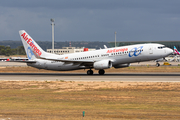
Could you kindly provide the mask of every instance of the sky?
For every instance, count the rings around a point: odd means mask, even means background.
[[[180,41],[180,0],[1,0],[0,9],[0,40],[20,40],[19,34],[18,30],[24,30],[36,41],[52,41],[51,27],[51,23],[50,19],[53,18],[55,21],[55,41],[89,41],[95,41],[114,42],[115,36],[114,32],[117,32],[116,36],[116,40],[120,42],[137,41]]]

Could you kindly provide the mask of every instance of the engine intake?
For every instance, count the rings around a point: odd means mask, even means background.
[[[93,67],[97,70],[103,69],[107,69],[112,67],[112,62],[109,60],[104,60],[96,62],[93,64]]]

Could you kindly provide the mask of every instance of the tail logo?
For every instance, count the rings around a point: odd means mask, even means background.
[[[176,48],[174,51],[174,53],[179,55],[180,54],[177,50]]]
[[[34,41],[30,38],[27,37],[29,36],[25,33],[24,33],[21,35],[23,38],[27,43],[28,44],[30,45],[33,50],[33,54],[34,52],[36,56],[41,56],[42,53],[36,46],[33,42]]]
[[[28,47],[27,52],[28,59],[31,59],[32,58],[34,54],[30,48],[31,47]]]

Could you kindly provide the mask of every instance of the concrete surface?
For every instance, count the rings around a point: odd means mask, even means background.
[[[97,74],[93,75],[89,75],[77,73],[69,73],[71,74],[65,73],[60,74],[58,73],[0,73],[0,80],[38,80],[52,80],[57,81],[55,80],[73,81],[126,81],[145,82],[180,82],[180,74],[178,73],[163,73],[165,74],[159,73],[160,74],[154,73],[130,73],[112,74],[108,73],[104,75],[99,75]]]

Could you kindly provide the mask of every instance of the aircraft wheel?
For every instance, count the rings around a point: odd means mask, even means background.
[[[92,70],[88,70],[87,73],[87,75],[93,75],[93,71]]]
[[[103,70],[99,70],[99,75],[104,75],[105,71],[102,69]]]
[[[156,67],[159,67],[161,65],[158,63],[156,63]]]

